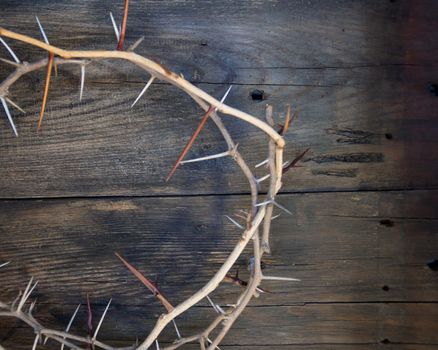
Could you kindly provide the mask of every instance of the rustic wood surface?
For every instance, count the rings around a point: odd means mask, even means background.
[[[132,1],[127,34],[128,45],[144,34],[145,39],[136,52],[156,59],[219,98],[231,83],[234,87],[226,103],[261,117],[266,103],[272,104],[279,123],[289,102],[299,115],[287,137],[286,160],[311,147],[303,162],[285,176],[283,192],[279,199],[294,215],[283,214],[273,224],[273,253],[265,258],[266,272],[303,279],[298,283],[265,283],[269,292],[253,302],[224,341],[222,349],[279,349],[430,350],[438,347],[438,273],[426,265],[438,256],[438,121],[438,98],[429,92],[429,84],[438,84],[437,1],[215,1]],[[35,129],[42,96],[44,71],[22,78],[11,91],[13,99],[28,112],[24,115],[13,112],[20,137],[14,138],[4,114],[0,120],[0,261],[13,260],[11,265],[0,270],[0,297],[11,300],[33,275],[38,281],[38,317],[52,326],[63,329],[78,302],[84,304],[86,293],[90,293],[97,314],[102,311],[108,298],[114,297],[110,313],[101,330],[102,337],[116,344],[129,344],[144,336],[162,310],[153,297],[127,272],[113,254],[116,250],[149,276],[153,277],[173,303],[181,301],[208,280],[233,246],[239,234],[223,216],[248,205],[248,186],[231,160],[224,159],[181,167],[169,184],[163,180],[203,114],[187,97],[167,84],[156,82],[133,110],[130,105],[149,78],[134,67],[110,61],[87,65],[84,101],[79,102],[79,72],[77,67],[60,67],[58,76],[53,78],[42,134],[38,135]],[[1,1],[1,26],[39,38],[33,15],[38,15],[52,44],[69,49],[111,49],[117,46],[107,12],[112,11],[120,21],[123,1],[24,1]],[[267,152],[265,136],[242,122],[223,117],[244,156],[252,166],[264,159]],[[0,343],[9,349],[30,349],[34,335],[22,325],[0,318]],[[208,124],[190,153],[190,158],[224,151],[226,146],[214,126]],[[206,303],[201,303],[179,321],[183,334],[189,334],[214,315]],[[20,58],[31,61],[44,57],[46,53],[8,40]],[[224,285],[212,296],[221,303],[232,300],[237,287]],[[85,308],[83,304],[75,331],[85,332]],[[265,90],[265,101],[252,101],[250,94],[255,89]],[[236,266],[243,278],[247,278],[247,255]],[[0,61],[0,80],[12,70]],[[175,336],[168,330],[162,341]],[[261,176],[267,171],[261,167],[256,173]],[[8,57],[3,47],[0,56]]]

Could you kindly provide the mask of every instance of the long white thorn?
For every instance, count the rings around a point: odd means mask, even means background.
[[[286,208],[275,201],[272,201],[273,204],[284,211],[290,215],[293,215],[291,211],[290,211]]]
[[[151,77],[147,83],[138,96],[134,102],[132,103],[131,108],[134,106],[143,95],[153,82],[155,79],[154,75],[153,77],[152,75]]]
[[[13,130],[16,137],[18,137],[18,135],[16,127],[13,120],[8,106],[6,101],[4,97],[0,97],[0,99],[2,103],[4,109],[6,113],[10,124]]]
[[[0,268],[1,268],[8,265],[10,262],[11,261],[7,261],[7,262],[0,264]]]
[[[181,162],[180,164],[183,164],[197,162],[213,159],[229,156],[230,155],[230,151],[225,151],[227,152],[224,152],[208,156],[182,161]]]
[[[116,24],[116,22],[112,13],[113,12],[109,12],[110,17],[114,30],[114,31],[118,42],[120,40],[120,36],[118,28]]]
[[[130,52],[134,51],[140,44],[145,38],[145,36],[143,36],[141,37],[129,47],[127,51]]]
[[[182,337],[180,333],[178,328],[174,319],[172,319],[173,324],[177,335],[180,340]]]
[[[286,281],[301,281],[300,279],[285,277],[271,276],[267,276],[263,275],[262,278],[264,280],[269,280]]]
[[[256,179],[257,183],[261,183],[262,182],[270,177],[270,174],[268,174],[258,179]]]
[[[207,336],[207,340],[211,345],[213,343]],[[219,346],[216,346],[216,349],[221,350]]]
[[[155,342],[156,346],[156,350],[160,350],[160,348],[158,340],[156,338]]]
[[[5,47],[13,58],[16,63],[18,64],[22,63],[20,61],[14,52],[11,48],[4,40],[1,36],[0,38],[0,41]]]
[[[74,320],[81,305],[82,304],[78,304],[78,305],[73,314],[66,328],[65,327],[65,332],[68,333]],[[63,350],[64,348],[64,344],[61,344],[61,346],[60,350]],[[65,337],[62,338],[65,339]]]
[[[255,165],[255,168],[257,168],[261,166],[263,166],[263,165],[268,163],[269,159],[266,159],[261,162]]]
[[[37,22],[41,33],[45,42],[45,43],[49,45],[49,41],[44,30],[42,25],[41,24],[39,19],[38,16],[35,16]]]
[[[100,328],[105,317],[112,300],[113,299],[110,299],[106,307],[98,324],[94,334],[92,338],[92,341],[95,341]]]
[[[233,86],[231,84],[230,86],[222,98],[220,102],[220,105],[214,109],[215,112],[222,107],[223,103],[227,97],[230,91]]]
[[[7,97],[5,97],[5,100],[11,105],[17,109],[24,114],[26,113],[24,109],[23,109],[13,101]]]
[[[40,335],[40,333],[37,333],[33,344],[32,350],[36,350],[36,349]]]
[[[17,307],[17,312],[21,311],[21,310],[30,294],[33,290],[38,282],[36,282],[34,286],[31,289],[31,286],[33,282],[33,277],[31,277],[31,278],[27,285],[25,290]]]
[[[17,63],[13,61],[7,59],[1,58],[0,57],[0,61],[1,61],[8,64],[13,66],[15,67],[19,67],[22,65],[19,63]]]
[[[82,100],[84,87],[85,75],[85,65],[81,65],[81,73],[80,90],[80,101]]]
[[[272,217],[271,220],[271,221],[276,219],[282,215],[280,214],[277,215]]]
[[[218,308],[217,307],[217,306],[208,295],[206,297],[212,307],[215,311],[215,312],[219,314],[220,312]]]
[[[236,226],[240,229],[244,229],[244,227],[235,220],[227,215],[224,216]]]

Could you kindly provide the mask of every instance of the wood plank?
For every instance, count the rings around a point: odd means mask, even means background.
[[[290,102],[299,110],[299,118],[288,137],[287,160],[309,146],[312,150],[304,164],[285,179],[284,191],[320,191],[370,189],[436,188],[438,98],[427,93],[427,85],[437,77],[437,41],[431,29],[436,27],[436,19],[431,14],[437,2],[410,3],[403,1],[366,4],[338,1],[337,5],[279,2],[240,2],[238,6],[209,1],[147,2],[133,4],[128,39],[132,41],[144,33],[148,34],[138,53],[163,58],[165,63],[216,96],[220,96],[230,83],[236,84],[228,103],[258,116],[263,116],[264,103],[253,102],[249,96],[256,87],[265,90],[268,103],[273,104],[278,114],[284,113],[286,103]],[[35,125],[41,97],[43,72],[24,78],[12,91],[12,96],[29,112],[24,116],[15,115],[21,138],[14,139],[5,118],[1,119],[0,158],[0,194],[1,198],[71,196],[232,193],[247,191],[247,186],[234,165],[225,160],[183,167],[169,185],[162,181],[200,118],[200,112],[188,98],[166,85],[154,84],[148,94],[134,110],[128,108],[147,78],[131,65],[124,68],[116,61],[88,66],[84,103],[78,103],[78,68],[61,68],[61,74],[53,83],[42,137],[35,134]],[[38,13],[54,43],[70,48],[84,47],[91,49],[112,47],[115,40],[106,14],[116,6],[108,1],[71,2],[45,5]],[[250,165],[258,164],[266,152],[264,136],[242,122],[225,119]],[[34,36],[38,34],[31,15],[36,10],[32,1],[2,4],[5,26]],[[193,157],[222,151],[225,145],[212,125],[208,127],[191,153]],[[44,53],[14,43],[17,53],[25,59],[43,57]],[[211,15],[221,12],[226,20],[221,26],[212,25]],[[10,69],[1,63],[0,76],[4,77]],[[272,22],[272,29],[265,31],[261,23]],[[190,187],[195,178],[204,180]],[[75,20],[65,22],[66,15]]]
[[[13,299],[18,290],[23,288],[32,275],[40,281],[37,292],[40,303],[75,304],[88,292],[101,300],[112,296],[132,305],[137,305],[146,301],[157,306],[154,300],[113,255],[116,250],[148,276],[158,281],[165,294],[175,303],[180,302],[204,284],[216,271],[236,242],[240,232],[223,217],[249,205],[246,196],[174,198],[18,200],[0,202],[0,231],[2,238],[0,261],[12,260],[12,264],[2,270],[2,298]],[[379,192],[291,195],[282,195],[279,200],[295,214],[291,217],[283,215],[273,223],[273,255],[264,258],[266,274],[301,278],[299,283],[264,283],[264,287],[271,292],[254,301],[254,305],[291,305],[320,302],[438,302],[436,272],[425,265],[432,259],[436,259],[437,235],[437,217],[438,191],[409,191],[405,192]],[[239,290],[224,283],[213,296],[227,304],[236,297]],[[243,279],[247,278],[248,251],[236,264]]]
[[[381,344],[391,343],[414,348],[414,345],[429,347],[438,344],[435,319],[438,315],[438,304],[324,304],[300,306],[249,307],[224,340],[223,344],[231,346],[286,346],[297,346],[333,345],[368,346],[368,348]],[[148,309],[116,304],[111,310],[100,332],[102,340],[113,341],[125,341],[125,345],[131,345],[137,337],[142,338],[153,325]],[[183,316],[177,320],[182,334],[192,334],[201,330],[200,325],[214,317],[214,310],[205,308],[196,308],[191,311],[189,316]],[[70,316],[59,316],[60,307],[46,305],[40,308],[41,317],[49,326],[61,320],[66,323]],[[81,334],[86,333],[86,307],[78,313],[77,324],[72,331]],[[3,321],[0,332],[12,340],[15,332]],[[164,342],[168,342],[175,338],[174,330],[168,329],[160,339]],[[95,313],[102,313],[104,306],[94,307]],[[16,335],[24,333],[18,327]],[[70,306],[69,311],[74,310],[74,306]]]

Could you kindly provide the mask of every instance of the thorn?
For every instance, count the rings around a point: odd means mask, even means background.
[[[181,339],[182,337],[180,333],[178,328],[174,319],[172,319],[173,324],[177,335],[178,339]]]
[[[183,149],[181,153],[173,167],[167,177],[165,181],[168,182],[173,175],[180,164],[188,152],[190,148],[193,144],[195,140],[206,123],[209,117],[213,111],[217,111],[221,106],[225,100],[230,91],[232,87],[231,85],[222,98],[220,102],[220,104],[216,109],[212,106],[210,106],[202,118],[200,123],[190,139],[189,140]]]
[[[20,64],[21,63],[17,56],[16,56],[14,52],[11,48],[4,40],[1,36],[0,39],[0,40],[2,44],[3,44],[10,54],[14,60],[16,64]],[[7,61],[6,59],[5,61]]]
[[[89,294],[87,292],[86,298],[87,296],[87,314],[88,312],[87,320],[87,324],[88,332],[89,336],[91,336],[92,328],[92,313],[91,306],[89,298]]]
[[[80,101],[82,101],[84,85],[85,77],[85,65],[81,65],[81,73],[80,90]]]
[[[138,39],[137,40],[136,42],[129,47],[127,51],[129,52],[133,52],[140,44],[145,38],[145,36],[143,36]]]
[[[9,64],[15,67],[20,67],[21,65],[22,64],[18,63],[8,60],[9,59],[0,58],[0,62],[1,61],[5,63]]]
[[[117,26],[113,15],[111,11],[109,13],[110,17],[113,27],[117,40],[118,41],[120,40],[120,36],[119,31]]]
[[[304,152],[299,155],[286,166],[283,165],[283,168],[282,173],[284,174],[290,169],[296,165],[304,156],[310,149],[311,148],[307,148]]]
[[[261,183],[262,182],[270,177],[270,174],[268,174],[258,179],[256,179],[256,181],[257,183]]]
[[[157,338],[155,341],[156,346],[156,350],[160,350],[160,347]]]
[[[10,124],[16,137],[18,137],[18,135],[16,127],[14,123],[8,106],[4,97],[0,97],[0,99],[2,103],[4,109],[8,118]]]
[[[33,277],[32,276],[24,292],[18,305],[16,310],[17,312],[21,311],[22,308],[33,291],[38,283],[38,281],[31,287],[33,281]]]
[[[209,343],[212,344],[213,343],[208,337],[206,338]],[[221,350],[218,345],[217,347],[216,345],[216,349]]]
[[[134,106],[146,91],[148,89],[155,79],[154,75],[153,77],[152,75],[151,77],[145,86],[136,99],[131,106],[131,109]]]
[[[37,22],[41,33],[45,42],[45,43],[49,45],[49,41],[42,26],[38,17],[39,16],[35,16]]]
[[[156,286],[144,276],[135,268],[130,264],[116,252],[115,253],[115,254],[131,272],[131,273],[141,281],[154,295],[157,299],[161,302],[168,312],[170,312],[174,309],[173,305],[169,302]]]
[[[125,0],[124,3],[124,13],[122,21],[122,23],[120,31],[120,37],[118,43],[117,50],[119,51],[123,51],[124,42],[125,38],[127,23],[128,16],[129,0]]]
[[[29,312],[30,316],[33,310],[36,305],[37,299],[35,299],[31,304],[29,308],[28,314]]]
[[[9,265],[11,261],[7,261],[7,262],[0,264],[0,268],[1,268],[8,265],[8,263]]]
[[[54,55],[51,51],[49,54],[49,58],[47,71],[45,87],[42,105],[41,106],[40,114],[37,127],[37,130],[39,130],[41,126],[47,101],[48,94],[50,83],[51,73],[53,65],[54,57]]]
[[[33,344],[32,350],[36,350],[37,345],[40,335],[40,333],[37,333]]]
[[[78,304],[78,305],[73,314],[66,328],[65,329],[65,333],[68,333],[73,322],[81,305],[82,304]],[[61,346],[60,350],[63,350],[64,348],[64,344],[61,344]],[[46,336],[46,340],[44,341],[44,345],[45,344],[48,338]],[[65,337],[62,338],[65,339]]]
[[[269,200],[259,203],[255,205],[256,207],[263,206],[268,204],[272,204],[283,210],[289,214],[292,215],[292,212],[291,212],[286,208],[283,206],[279,204],[275,201],[271,199],[272,200]]]
[[[245,228],[232,218],[227,215],[224,215],[227,219],[231,221],[234,225],[241,229],[243,229]]]
[[[261,162],[255,165],[255,168],[257,168],[264,165],[268,163],[269,159],[266,159]]]
[[[106,314],[111,303],[112,299],[112,297],[107,304],[107,305],[98,324],[96,328],[95,332],[92,338],[93,343],[95,341],[100,328]]]
[[[10,99],[7,97],[5,97],[5,100],[14,107],[24,114],[26,113],[24,109],[23,109]]]
[[[281,214],[279,214],[271,218],[271,221],[276,219],[277,218],[281,216]]]
[[[288,130],[291,122],[292,122],[293,118],[293,116],[291,112],[291,107],[289,103],[287,106],[287,110],[286,114],[285,121],[284,125],[281,125],[281,127],[279,131],[277,132],[281,135],[285,134]]]
[[[286,281],[301,281],[300,279],[285,277],[268,276],[264,276],[263,274],[262,279],[265,280],[269,280]]]
[[[187,160],[183,161],[180,162],[181,166],[183,164],[197,162],[213,159],[215,159],[228,156],[230,155],[230,151],[225,151],[227,152],[224,152],[208,156],[192,159]]]

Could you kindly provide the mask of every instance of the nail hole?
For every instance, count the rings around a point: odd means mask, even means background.
[[[265,91],[256,89],[251,92],[251,96],[252,100],[263,100],[265,97],[264,92]]]
[[[386,338],[382,340],[381,343],[384,344],[389,344],[390,342],[390,340]]]
[[[394,222],[388,219],[383,219],[381,220],[380,221],[380,225],[382,225],[388,227],[392,227],[394,226]]]
[[[385,285],[383,287],[382,285],[382,290],[385,291],[389,291],[390,287],[389,289],[389,286]]]
[[[434,96],[438,96],[438,85],[436,84],[429,84],[428,87],[428,91]]]
[[[391,133],[385,133],[385,138],[389,140],[391,140],[393,137]]]
[[[431,260],[426,264],[430,269],[434,271],[438,271],[438,261],[437,259],[433,259]]]
[[[208,46],[208,45],[207,41],[201,41],[200,45],[203,46]]]

